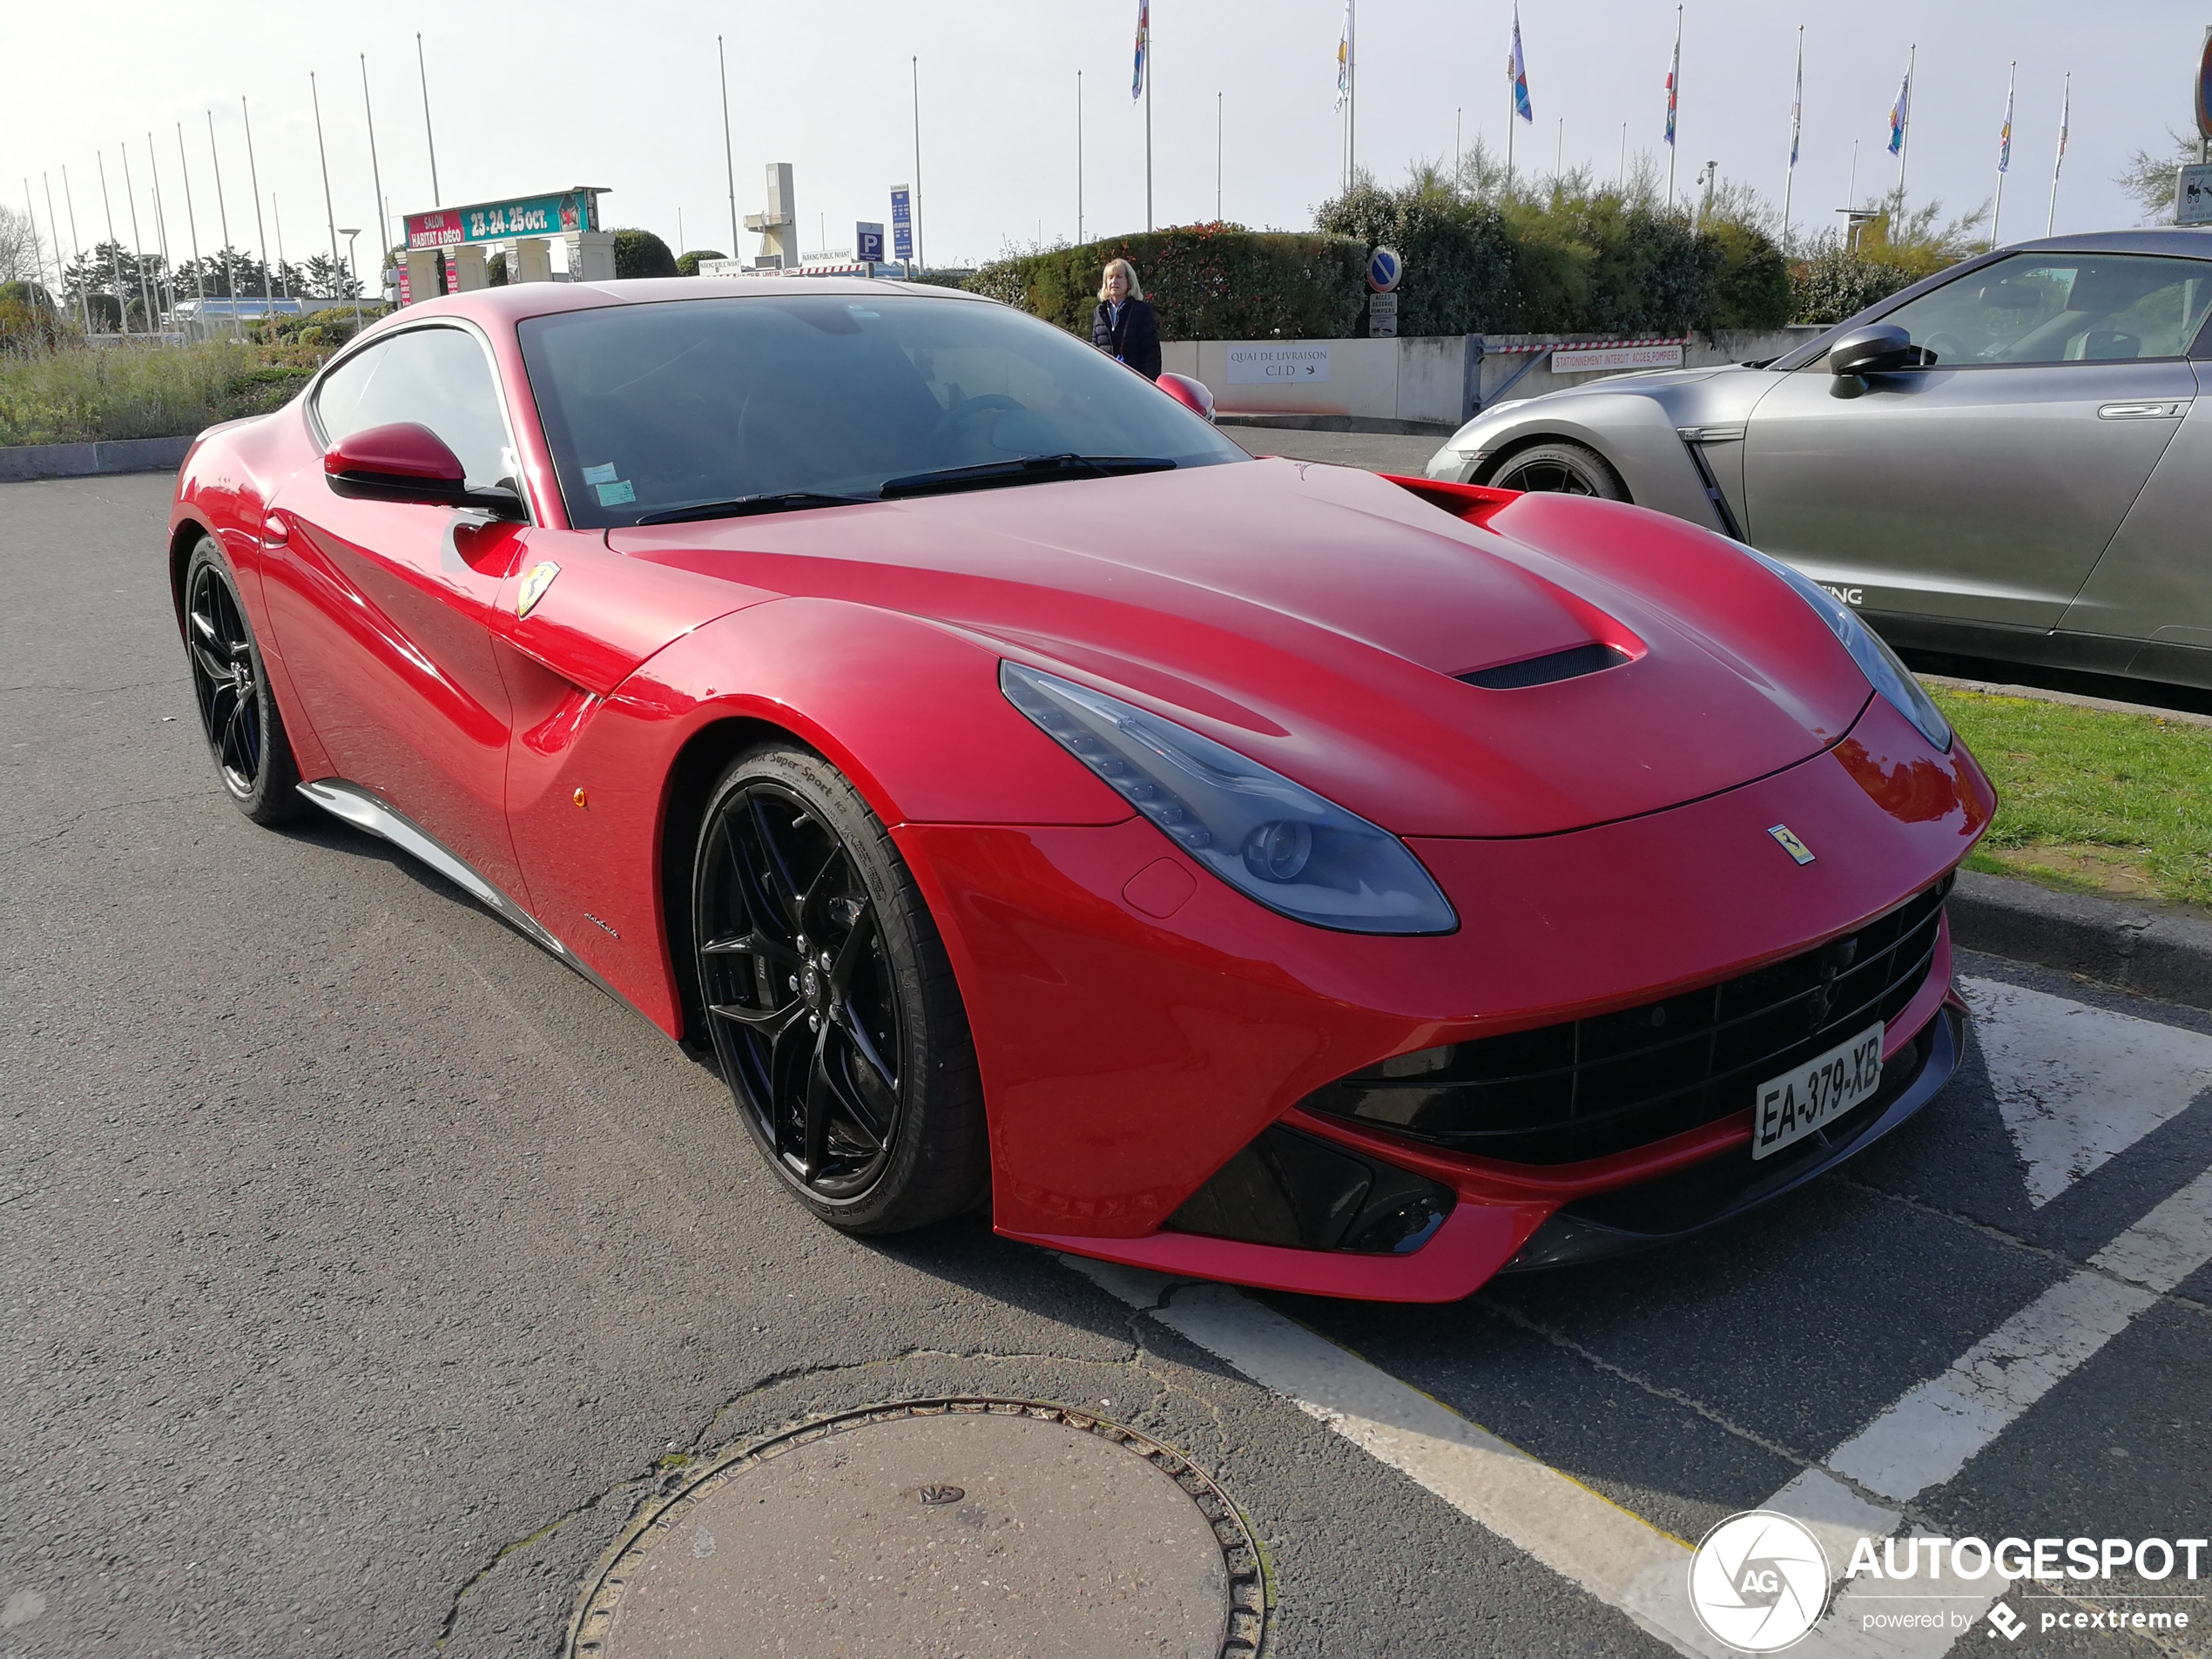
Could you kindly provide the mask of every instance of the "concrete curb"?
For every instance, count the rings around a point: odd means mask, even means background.
[[[18,482],[39,479],[168,470],[179,467],[194,441],[193,435],[72,443],[0,447],[0,482]]]
[[[2212,921],[2119,900],[2050,890],[2025,880],[1962,870],[1947,904],[1955,941],[1964,948],[2065,970],[2150,999],[2212,1011]]]

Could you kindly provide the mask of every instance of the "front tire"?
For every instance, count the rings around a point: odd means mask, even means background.
[[[1493,487],[1519,490],[1569,494],[1626,502],[1631,497],[1622,478],[1602,456],[1584,445],[1563,440],[1542,442],[1513,454],[1485,482]]]
[[[227,561],[213,536],[203,536],[193,550],[184,577],[185,644],[202,728],[226,793],[248,818],[266,827],[298,818],[306,807],[296,788],[300,780],[262,658]]]
[[[718,1059],[742,1117],[772,1170],[814,1215],[849,1232],[876,1234],[916,1228],[972,1209],[988,1190],[988,1158],[981,1085],[964,1010],[942,943],[917,888],[884,826],[849,783],[817,754],[780,742],[750,750],[731,765],[711,794],[694,858],[692,916],[699,995]]]

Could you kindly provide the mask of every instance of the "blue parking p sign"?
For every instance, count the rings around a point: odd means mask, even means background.
[[[885,233],[882,223],[855,223],[855,259],[857,262],[873,264],[884,262],[885,257]]]

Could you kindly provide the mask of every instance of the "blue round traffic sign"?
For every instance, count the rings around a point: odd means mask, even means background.
[[[1367,281],[1372,291],[1389,293],[1396,288],[1403,276],[1403,263],[1399,253],[1386,246],[1373,249],[1367,263]]]

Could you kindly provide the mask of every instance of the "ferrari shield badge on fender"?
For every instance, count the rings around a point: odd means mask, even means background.
[[[1789,854],[1798,866],[1805,866],[1814,861],[1815,855],[1801,839],[1784,823],[1769,827],[1768,833]]]
[[[536,564],[524,575],[518,590],[516,604],[517,618],[526,617],[549,589],[561,570],[557,563],[546,560]]]

